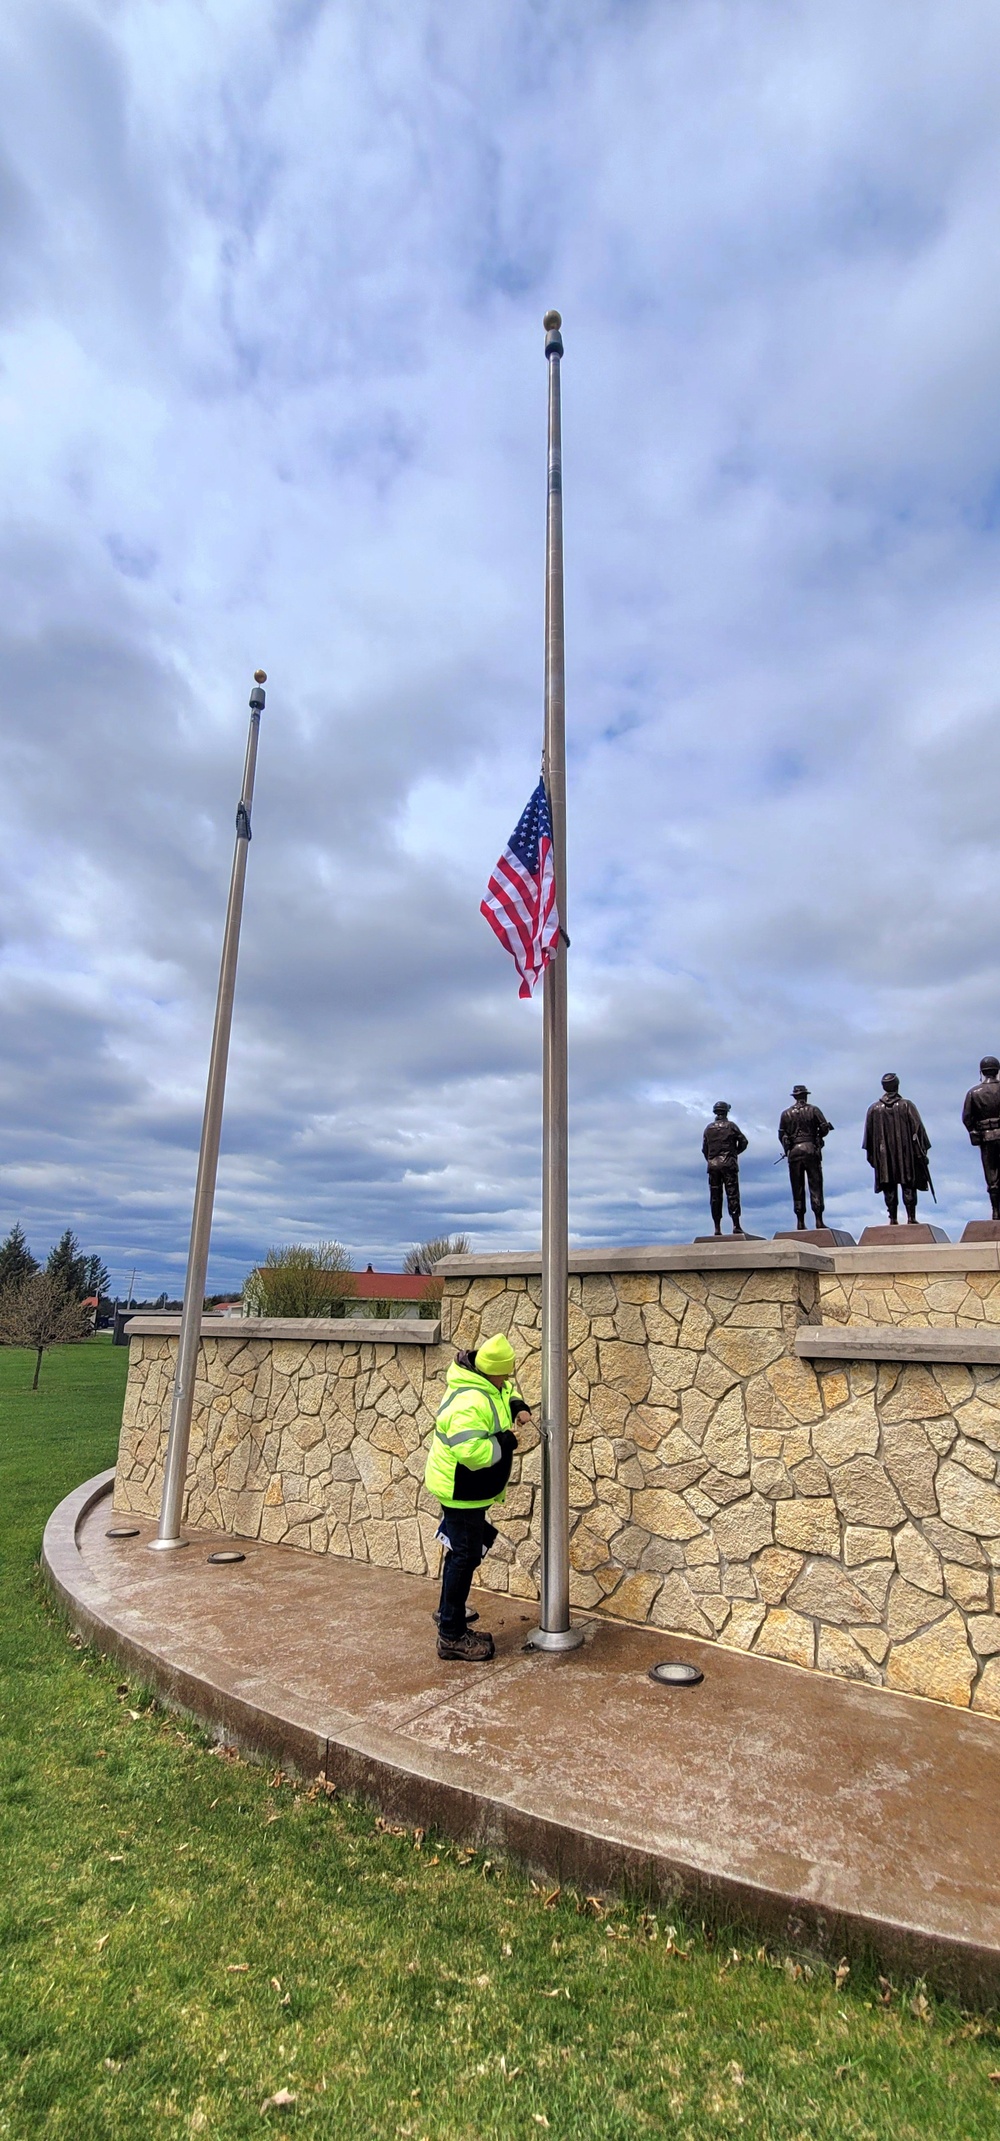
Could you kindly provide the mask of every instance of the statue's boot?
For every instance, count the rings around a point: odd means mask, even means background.
[[[796,1210],[796,1226],[797,1230],[805,1230],[806,1226],[806,1220],[804,1208],[802,1211]]]
[[[814,1229],[822,1229],[824,1225],[823,1206],[817,1207],[813,1206],[813,1219]]]
[[[908,1224],[917,1224],[917,1198],[915,1193],[909,1196],[904,1192],[904,1201]]]
[[[1000,1189],[990,1191],[992,1212],[992,1216],[995,1221],[1000,1222]]]

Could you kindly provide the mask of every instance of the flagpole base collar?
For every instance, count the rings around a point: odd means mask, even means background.
[[[564,1630],[547,1630],[540,1627],[531,1632],[524,1645],[525,1650],[537,1650],[554,1652],[567,1651],[577,1648],[585,1642],[585,1629],[581,1627],[570,1627]]]
[[[158,1537],[148,1542],[148,1551],[169,1551],[188,1546],[188,1540],[182,1537],[170,1538],[162,1538]]]

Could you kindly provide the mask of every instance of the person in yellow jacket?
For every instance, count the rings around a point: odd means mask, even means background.
[[[515,1355],[507,1337],[499,1335],[486,1339],[474,1351],[460,1351],[446,1376],[446,1395],[437,1413],[425,1470],[425,1487],[443,1506],[438,1536],[447,1545],[438,1614],[438,1657],[483,1663],[494,1655],[493,1637],[471,1629],[466,1605],[474,1573],[498,1534],[485,1515],[490,1503],[503,1500],[518,1442],[513,1423],[520,1417],[528,1421],[531,1411],[514,1384]]]

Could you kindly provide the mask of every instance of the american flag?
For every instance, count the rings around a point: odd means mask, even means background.
[[[552,852],[552,827],[544,780],[540,780],[491,875],[480,909],[501,943],[512,955],[520,977],[519,997],[528,999],[558,943],[560,933]]]

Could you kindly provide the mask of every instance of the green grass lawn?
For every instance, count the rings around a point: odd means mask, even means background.
[[[669,1928],[665,1917],[536,1891],[517,1871],[430,1839],[386,1832],[371,1814],[215,1753],[195,1728],[181,1729],[102,1661],[78,1650],[45,1598],[35,1567],[44,1517],[69,1489],[113,1460],[126,1356],[100,1339],[46,1356],[39,1393],[30,1395],[31,1357],[0,1350],[0,2136],[135,2141],[147,2135],[401,2137],[555,2137],[629,2141],[648,2132],[711,2141],[720,2136],[994,2140],[1000,2130],[1000,2042],[991,2024],[940,2009],[918,1990],[856,1981]]]

